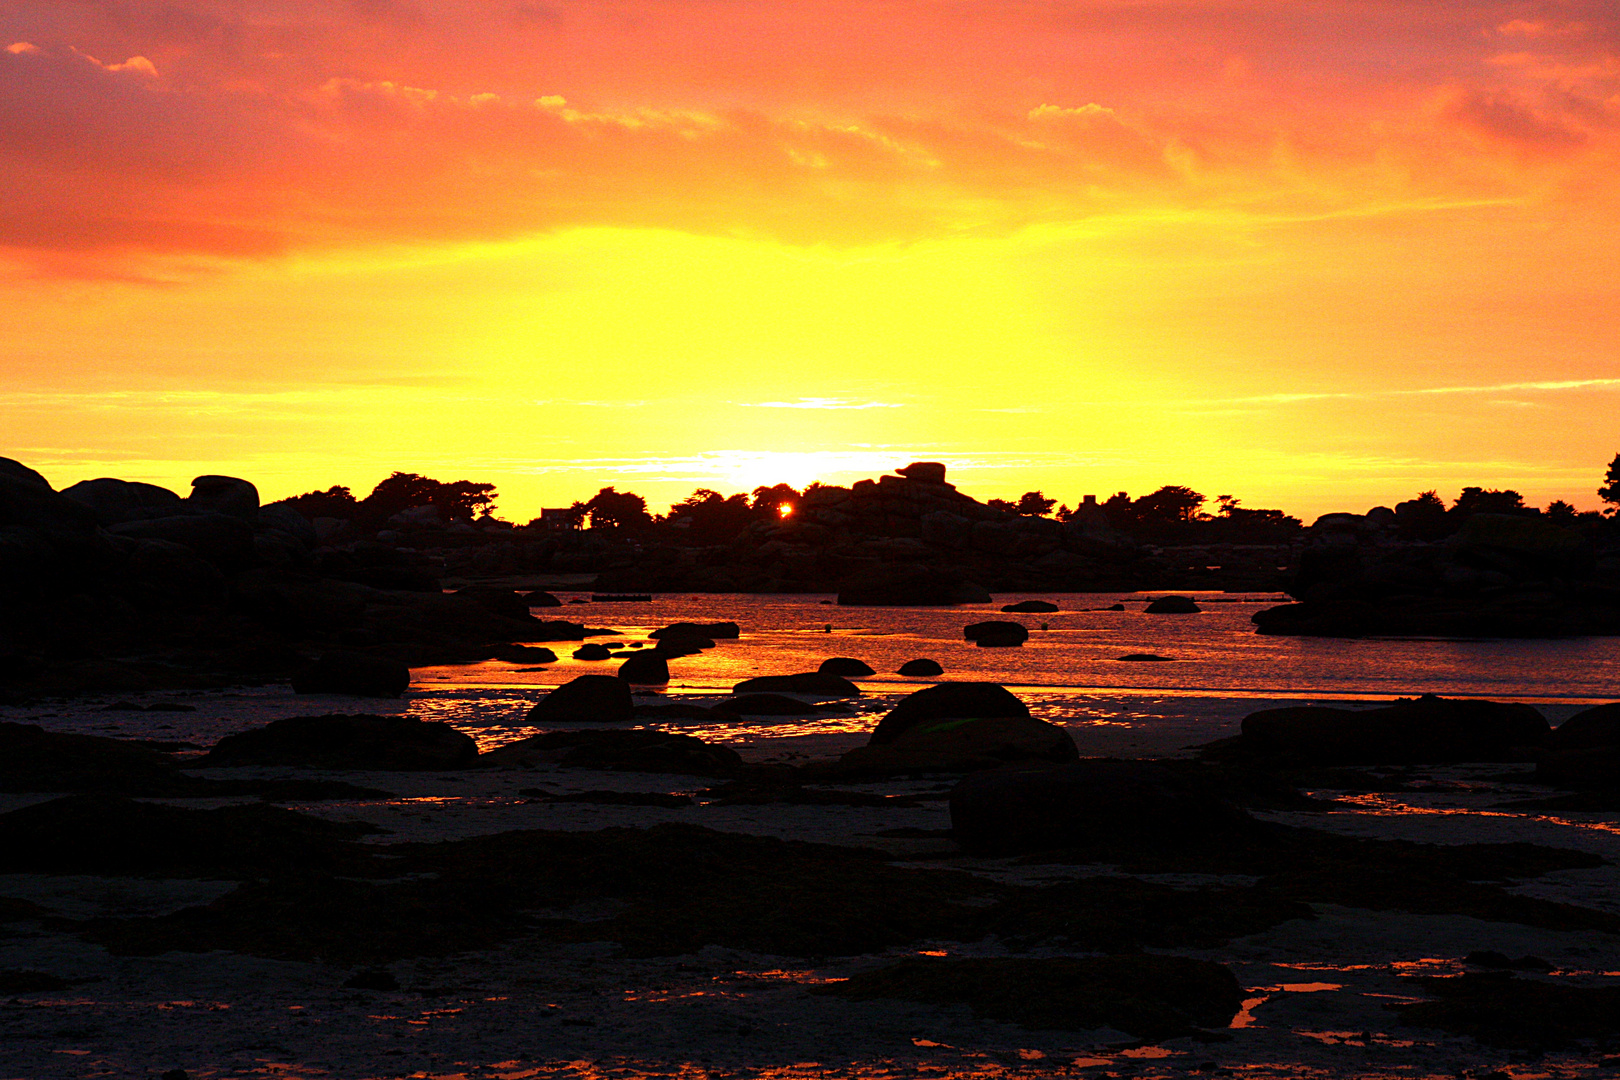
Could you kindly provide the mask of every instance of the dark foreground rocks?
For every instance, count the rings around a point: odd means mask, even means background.
[[[1320,707],[1292,707],[1256,712],[1243,719],[1241,736],[1205,748],[1206,757],[1228,760],[1247,758],[1267,760],[1278,766],[1515,761],[1526,760],[1552,741],[1551,728],[1532,706],[1426,696],[1398,700],[1390,706],[1361,710]]]
[[[820,988],[814,992],[859,1000],[888,998],[942,1005],[967,1005],[979,1017],[1037,1029],[1078,1030],[1110,1026],[1151,1042],[1189,1033],[1196,1027],[1225,1028],[1241,1006],[1244,992],[1230,969],[1209,961],[1175,957],[1136,955],[1087,958],[1000,958],[958,959],[912,958]]]
[[[354,652],[331,652],[323,655],[305,669],[294,675],[292,682],[295,692],[302,694],[333,694],[364,697],[397,698],[407,689],[410,681],[409,667],[395,660]]]
[[[194,764],[198,767],[295,766],[329,769],[395,770],[437,770],[466,768],[479,757],[476,741],[447,724],[399,716],[330,714],[282,719],[255,730],[226,736]]]
[[[1581,1039],[1611,1039],[1620,1034],[1620,987],[1558,985],[1517,977],[1505,972],[1467,973],[1457,978],[1415,978],[1407,980],[1411,989],[1434,999],[1394,1006],[1404,1024],[1442,1030],[1471,1037],[1488,1045],[1512,1049],[1544,1051],[1561,1048]]]
[[[524,768],[542,764],[559,764],[573,767],[720,777],[734,776],[744,769],[741,757],[732,749],[708,743],[693,736],[650,730],[587,730],[548,732],[510,743],[480,756],[478,765],[491,768]]]
[[[1233,843],[1259,832],[1257,821],[1183,772],[1151,761],[1087,760],[1050,768],[1035,768],[982,773],[964,778],[949,794],[954,837],[967,850],[981,854],[1004,855],[1059,848],[1105,854],[1125,845],[1151,851]]]

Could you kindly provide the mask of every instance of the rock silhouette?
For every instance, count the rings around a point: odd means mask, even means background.
[[[363,697],[398,698],[410,683],[410,671],[403,663],[383,657],[353,652],[328,652],[292,677],[294,691],[300,694],[333,694]]]
[[[858,659],[846,657],[834,657],[822,661],[818,668],[818,673],[834,675],[844,677],[862,677],[874,675],[874,670],[866,663]]]
[[[756,677],[737,683],[732,689],[732,694],[763,693],[785,693],[827,698],[852,698],[861,696],[861,690],[846,679],[836,675],[818,672],[809,672],[786,675]]]
[[[586,722],[617,722],[633,720],[633,703],[628,682],[616,676],[606,675],[582,675],[552,690],[532,707],[526,717],[526,722],[538,724]]]
[[[1149,603],[1144,609],[1146,613],[1163,614],[1184,614],[1199,613],[1201,609],[1194,600],[1189,597],[1177,595],[1168,595],[1159,597]]]
[[[261,728],[224,737],[196,764],[200,767],[257,766],[298,766],[329,769],[419,770],[455,769],[470,766],[479,756],[476,741],[447,724],[405,717],[358,714],[332,714],[276,720]]]
[[[1029,638],[1029,631],[1023,624],[1009,621],[991,620],[968,625],[964,629],[964,637],[981,647],[1012,647],[1021,645]]]
[[[931,677],[943,674],[943,668],[938,662],[927,658],[916,658],[907,661],[898,669],[897,674],[909,677]]]

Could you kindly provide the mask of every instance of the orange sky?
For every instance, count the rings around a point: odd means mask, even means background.
[[[1519,3],[1371,0],[812,2],[741,0],[17,0],[0,10],[0,446],[58,485],[105,474],[186,488],[193,474],[224,471],[254,479],[268,499],[341,482],[363,493],[393,468],[496,483],[513,520],[616,483],[663,507],[694,489],[869,476],[919,457],[946,461],[962,489],[983,498],[1039,488],[1062,501],[1176,483],[1307,516],[1480,484],[1592,508],[1604,467],[1619,449],[1620,11],[1611,2]]]

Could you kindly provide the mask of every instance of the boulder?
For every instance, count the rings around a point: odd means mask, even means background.
[[[1057,848],[1078,849],[1106,857],[1122,851],[1155,851],[1193,848],[1239,838],[1252,833],[1258,826],[1244,811],[1198,785],[1182,773],[1155,762],[1091,759],[1048,768],[990,772],[965,777],[951,792],[949,802],[954,838],[971,853],[987,855],[1007,855]]]
[[[875,746],[892,742],[910,728],[922,723],[950,719],[1003,717],[1029,719],[1028,707],[1014,695],[998,684],[986,682],[944,682],[913,692],[899,702],[875,728],[868,744]]]
[[[489,586],[469,586],[457,590],[453,595],[469,600],[485,610],[504,617],[525,622],[529,621],[529,603],[512,590]]]
[[[328,652],[293,676],[293,690],[299,694],[334,694],[363,697],[396,698],[403,694],[410,682],[409,666],[396,660],[355,652]]]
[[[196,794],[206,783],[175,771],[172,758],[147,747],[117,739],[68,733],[47,732],[37,725],[0,722],[0,792],[98,792],[131,796],[172,797]]]
[[[915,462],[896,470],[898,474],[916,482],[944,485],[947,471],[947,465],[937,462]]]
[[[272,504],[259,508],[257,524],[259,530],[269,530],[292,538],[305,548],[312,549],[320,545],[320,537],[314,525],[300,512],[285,504]]]
[[[988,590],[953,575],[918,567],[909,570],[889,567],[860,577],[841,588],[837,596],[837,604],[847,606],[949,606],[957,604],[990,602]]]
[[[40,473],[13,459],[0,457],[0,477],[8,478],[51,490],[51,485]]]
[[[257,518],[260,502],[257,488],[248,481],[232,477],[209,475],[195,478],[192,482],[192,490],[186,501],[191,512],[217,514],[252,522]]]
[[[1201,609],[1194,600],[1189,597],[1177,595],[1160,596],[1150,602],[1145,609],[1145,613],[1166,614],[1183,614],[1200,613]]]
[[[740,626],[734,622],[701,623],[679,622],[651,632],[648,637],[654,639],[662,639],[668,637],[682,637],[716,639],[736,639],[740,637]]]
[[[734,696],[720,701],[713,707],[715,712],[723,712],[739,716],[803,716],[825,711],[824,706],[779,694],[757,693]]]
[[[824,660],[818,667],[818,673],[834,675],[844,677],[861,677],[875,675],[874,670],[864,662],[858,659],[845,657],[835,657]]]
[[[861,691],[854,684],[839,676],[817,672],[757,677],[740,682],[733,687],[732,694],[759,693],[787,693],[826,698],[851,698],[861,696]]]
[[[573,651],[572,657],[579,660],[592,661],[605,660],[611,658],[612,654],[610,649],[603,645],[595,643],[588,643]]]
[[[583,625],[563,620],[534,620],[529,616],[530,621],[522,639],[527,642],[582,641],[586,635],[586,629]]]
[[[1034,600],[1028,600],[1004,606],[1000,610],[1004,613],[1045,613],[1056,612],[1060,610],[1059,606],[1048,601]]]
[[[524,596],[528,607],[555,607],[562,606],[562,601],[551,593],[543,591],[531,591]]]
[[[715,647],[715,640],[703,637],[681,635],[659,638],[655,643],[655,650],[658,654],[670,658],[699,654],[706,649]]]
[[[641,685],[661,685],[669,682],[670,674],[666,658],[654,650],[629,655],[618,668],[618,677],[626,682]]]
[[[554,689],[536,703],[527,714],[526,722],[540,724],[567,722],[620,722],[634,719],[633,704],[628,682],[616,676],[602,675],[582,675]]]
[[[890,775],[896,773],[937,772],[965,772],[1002,767],[1010,763],[1044,762],[1059,763],[1077,760],[1079,752],[1070,734],[1060,726],[1030,717],[999,716],[926,720],[909,727],[892,739],[851,750],[840,758],[835,771],[846,774]]]
[[[1561,750],[1538,759],[1535,775],[1535,782],[1568,787],[1612,791],[1620,790],[1620,744],[1570,750]]]
[[[934,677],[943,674],[943,668],[938,662],[927,658],[916,658],[907,661],[898,669],[897,674],[909,677]]]
[[[1577,750],[1608,746],[1620,746],[1620,702],[1597,706],[1575,714],[1553,731],[1553,746],[1560,751]]]
[[[183,545],[228,574],[245,569],[255,561],[254,530],[252,524],[237,517],[211,513],[195,513],[127,521],[108,527],[108,533],[138,540],[160,540]]]
[[[558,764],[571,767],[722,777],[734,775],[744,767],[740,755],[727,747],[710,744],[693,736],[650,730],[588,730],[545,733],[502,746],[479,757],[479,765],[497,768],[522,768],[545,764]]]
[[[206,755],[194,763],[195,767],[294,766],[329,769],[428,770],[464,768],[473,763],[479,755],[476,741],[445,723],[398,716],[329,714],[276,720],[261,728],[223,737]]]
[[[491,658],[510,663],[522,664],[551,663],[557,661],[558,657],[550,648],[518,645],[502,645],[493,650]]]
[[[63,490],[62,496],[92,509],[99,524],[109,526],[131,521],[182,515],[187,512],[187,506],[178,494],[160,486],[111,478],[99,478],[77,483]]]
[[[1292,707],[1259,711],[1244,718],[1240,737],[1225,744],[1220,753],[1235,753],[1315,765],[1512,761],[1522,759],[1530,749],[1551,744],[1551,729],[1539,712],[1529,705],[1450,699],[1426,695],[1417,699],[1402,699],[1390,706],[1365,710],[1318,707]]]
[[[1029,637],[1029,630],[1020,623],[1008,621],[992,620],[967,625],[964,629],[964,637],[982,647],[1012,647],[1022,645]]]

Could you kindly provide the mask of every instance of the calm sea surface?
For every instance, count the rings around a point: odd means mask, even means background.
[[[1374,698],[1421,693],[1568,702],[1605,701],[1620,696],[1620,637],[1553,640],[1350,640],[1264,636],[1255,632],[1249,616],[1282,598],[1192,594],[1205,609],[1198,615],[1148,615],[1143,594],[1078,593],[1000,596],[991,604],[938,608],[837,607],[816,595],[662,596],[650,603],[601,603],[535,612],[620,630],[631,641],[673,621],[736,621],[742,626],[742,639],[671,662],[672,688],[719,691],[752,676],[813,670],[828,656],[864,659],[878,674],[856,681],[875,691],[899,691],[929,682],[892,674],[908,659],[927,656],[942,664],[947,679],[996,681],[1013,688],[1052,692],[1134,692],[1251,697]],[[539,671],[503,663],[417,670],[418,681],[469,686],[557,685],[585,672],[611,671],[616,663],[574,661],[569,642],[552,646],[562,660]],[[1028,642],[1017,648],[980,648],[962,638],[965,625],[987,619],[1017,620],[1032,630]],[[1032,598],[1050,601],[1062,609],[1054,614],[1000,614],[1001,605]],[[1119,658],[1136,652],[1166,657],[1169,662],[1128,662]],[[1098,610],[1122,602],[1123,612]]]

